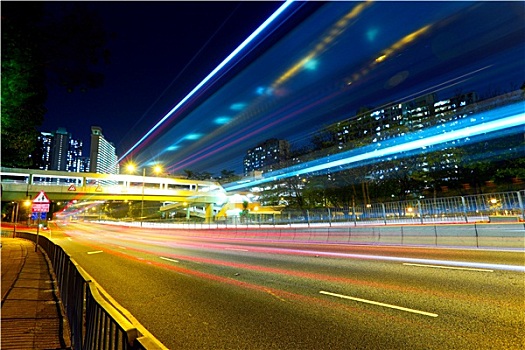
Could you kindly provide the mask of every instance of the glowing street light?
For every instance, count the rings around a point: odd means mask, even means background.
[[[142,172],[142,190],[141,211],[140,222],[141,228],[143,224],[144,212],[144,191],[145,185],[146,167],[144,167]],[[126,165],[126,167],[127,171],[131,173],[137,171],[137,167],[134,163],[130,163]],[[163,169],[161,165],[155,164],[152,169],[155,174],[161,174]]]

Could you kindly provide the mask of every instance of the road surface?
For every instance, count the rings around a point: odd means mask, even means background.
[[[523,349],[525,336],[525,256],[523,251],[510,251],[332,244],[296,244],[237,239],[222,233],[218,238],[199,237],[172,230],[146,229],[90,224],[69,224],[60,228],[52,226],[52,236],[113,298],[136,317],[141,324],[170,349]]]

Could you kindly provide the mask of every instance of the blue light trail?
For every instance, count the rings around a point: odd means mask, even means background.
[[[454,125],[453,130],[444,132],[444,129],[453,128],[451,126],[459,121],[455,121],[428,129],[417,135],[418,139],[410,141],[411,135],[395,138],[380,145],[375,144],[329,156],[295,166],[267,173],[261,179],[244,181],[224,186],[225,190],[230,191],[248,187],[253,187],[265,183],[285,179],[290,177],[327,171],[336,172],[377,161],[393,156],[397,159],[408,157],[416,153],[421,153],[438,150],[442,148],[451,147],[447,142],[461,141],[463,145],[471,142],[472,138],[479,136],[490,137],[487,135],[501,131],[509,131],[518,126],[525,126],[524,104],[522,102],[470,116],[462,120],[460,127]],[[428,149],[433,146],[439,147]]]
[[[189,93],[177,104],[135,144],[119,158],[118,163],[124,159],[144,141],[183,105],[192,97],[208,82],[220,71],[251,42],[295,1],[293,0],[288,0],[282,5],[276,11],[230,54]]]

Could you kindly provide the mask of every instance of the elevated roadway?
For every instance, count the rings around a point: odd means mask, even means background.
[[[139,201],[154,201],[166,203],[170,203],[170,207],[189,207],[200,206],[205,208],[205,217],[211,218],[214,206],[220,206],[227,202],[226,192],[218,182],[193,180],[169,177],[158,177],[122,174],[76,173],[60,171],[48,171],[28,169],[5,168],[0,168],[2,201],[18,201],[34,198],[41,190],[45,191],[51,201],[63,201],[67,200],[90,201],[120,200]]]

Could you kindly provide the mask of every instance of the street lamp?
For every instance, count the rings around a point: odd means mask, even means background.
[[[141,207],[140,226],[142,227],[143,223],[144,213],[144,193],[145,183],[146,171],[146,167],[144,167],[142,172],[142,191],[141,189],[142,194]],[[162,168],[161,166],[157,164],[158,165],[154,165],[152,169],[155,174],[159,174],[162,173]],[[134,172],[138,168],[133,164],[131,163],[126,166],[126,169],[130,172]]]
[[[16,234],[16,229],[20,214],[20,207],[21,203],[17,201],[13,201],[12,203],[13,205],[11,217],[11,221],[14,223],[13,228],[13,236],[17,235]],[[32,203],[31,200],[26,200],[22,202],[25,208],[29,207]]]

